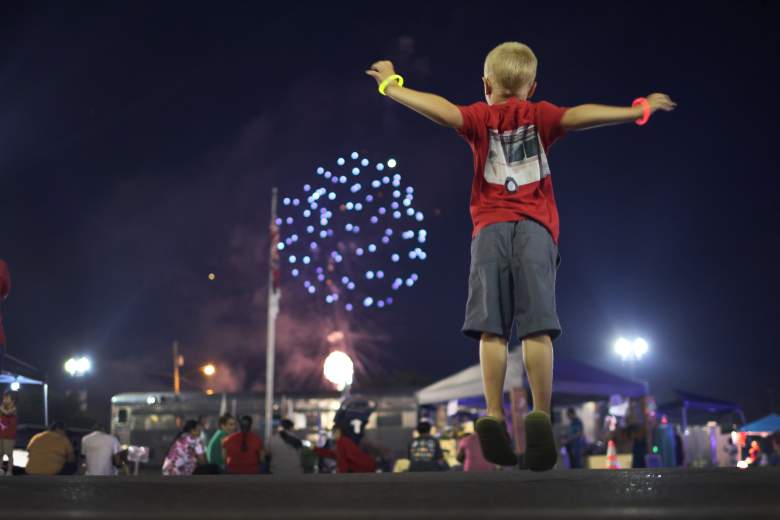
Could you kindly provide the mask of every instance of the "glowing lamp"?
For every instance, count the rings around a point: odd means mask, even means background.
[[[327,380],[335,385],[339,392],[353,383],[354,365],[350,357],[345,353],[341,351],[334,351],[329,354],[325,360],[323,370],[324,375]]]

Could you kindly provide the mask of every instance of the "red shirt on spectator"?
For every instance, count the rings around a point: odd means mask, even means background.
[[[376,462],[373,457],[361,450],[355,442],[345,435],[341,435],[336,443],[336,451],[324,448],[315,448],[315,452],[322,457],[335,458],[337,462],[338,473],[370,473],[376,471]]]
[[[565,133],[560,123],[566,109],[544,101],[537,103],[512,97],[505,102],[493,105],[481,102],[459,107],[463,117],[463,125],[458,132],[471,145],[474,161],[474,174],[471,191],[470,208],[474,229],[473,236],[486,226],[494,223],[515,221],[531,218],[547,228],[557,244],[559,233],[559,217],[554,196],[550,169],[547,157],[550,146]]]
[[[17,415],[0,415],[0,439],[16,439],[17,421]]]
[[[263,443],[262,438],[252,432],[248,432],[245,434],[241,432],[236,432],[224,438],[222,444],[225,450],[226,454],[225,462],[228,473],[235,474],[255,474],[259,473],[260,465],[260,456],[263,449]],[[242,452],[242,447],[244,444],[244,436],[246,436],[246,449]]]

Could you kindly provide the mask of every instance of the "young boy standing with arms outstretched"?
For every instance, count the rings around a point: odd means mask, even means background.
[[[441,125],[454,128],[471,146],[474,157],[470,210],[474,227],[472,238],[468,297],[463,333],[480,341],[480,360],[488,415],[477,421],[476,430],[486,459],[501,466],[518,464],[504,420],[503,390],[507,364],[507,343],[514,323],[522,343],[522,353],[535,409],[525,418],[526,438],[525,463],[529,469],[540,471],[553,468],[558,458],[550,420],[553,366],[553,341],[561,332],[555,304],[555,283],[558,260],[559,223],[547,154],[550,146],[566,132],[635,121],[643,125],[656,110],[671,111],[676,105],[665,94],[652,94],[646,98],[638,98],[630,108],[588,104],[565,109],[546,102],[529,102],[535,92],[537,59],[529,47],[517,42],[506,42],[493,49],[485,60],[483,82],[486,101],[458,107],[440,96],[407,89],[389,61],[376,61],[366,73],[377,81],[381,93]]]

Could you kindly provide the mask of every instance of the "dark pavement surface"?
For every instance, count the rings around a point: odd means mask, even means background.
[[[541,474],[524,471],[510,471],[487,474],[442,473],[432,474],[311,475],[291,478],[271,476],[124,477],[120,478],[68,477],[0,477],[0,517],[12,519],[51,519],[74,518],[103,519],[201,519],[205,518],[334,519],[368,518],[373,519],[419,518],[423,519],[562,518],[780,518],[780,468],[758,468],[750,470],[724,469],[597,470],[553,471]]]

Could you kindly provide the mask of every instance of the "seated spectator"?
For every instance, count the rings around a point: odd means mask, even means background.
[[[62,422],[54,422],[47,431],[39,433],[32,437],[27,446],[28,456],[28,461],[25,472],[34,475],[73,475],[77,469],[73,446],[66,433],[65,427]]]
[[[480,445],[478,436],[473,432],[460,439],[457,449],[457,460],[462,463],[464,472],[481,472],[492,471],[496,469],[496,465],[489,462],[485,459]]]
[[[114,436],[107,433],[102,425],[96,423],[95,431],[83,437],[81,441],[81,454],[85,459],[85,464],[86,468],[85,475],[94,476],[113,476],[117,475],[117,468],[122,465],[121,459],[118,455],[121,449],[118,439]]]
[[[442,450],[439,441],[431,435],[431,424],[425,420],[418,423],[417,430],[418,436],[411,441],[408,449],[410,464],[409,471],[415,472],[420,471],[440,471],[450,469],[447,463],[444,459]]]
[[[207,457],[209,463],[219,466],[220,471],[224,471],[224,461],[222,451],[222,440],[227,436],[235,432],[237,428],[237,424],[235,419],[231,414],[227,413],[219,417],[219,428],[212,436],[208,444]]]
[[[2,397],[2,402],[0,402],[0,475],[3,475],[2,462],[5,455],[8,459],[8,465],[5,474],[9,476],[13,475],[13,451],[15,446],[17,423],[17,411],[13,392],[9,390],[4,390]]]
[[[270,464],[270,474],[285,475],[303,474],[303,467],[301,461],[301,454],[302,442],[292,434],[293,423],[288,418],[281,421],[280,427],[268,442],[267,456]]]
[[[171,445],[168,450],[162,468],[162,474],[168,476],[183,476],[192,475],[198,466],[205,464],[205,448],[200,438],[201,429],[198,421],[192,420],[188,420]]]
[[[240,431],[231,434],[223,439],[222,443],[223,449],[223,458],[225,462],[227,473],[232,474],[258,474],[263,456],[263,439],[251,431],[252,423],[252,417],[245,415],[239,419],[239,427]]]
[[[333,458],[337,460],[337,471],[340,473],[370,473],[376,471],[376,462],[372,456],[360,449],[360,447],[342,431],[343,426],[337,425],[333,427],[332,436],[336,444],[336,451],[326,448],[315,448],[315,452],[321,457]]]

